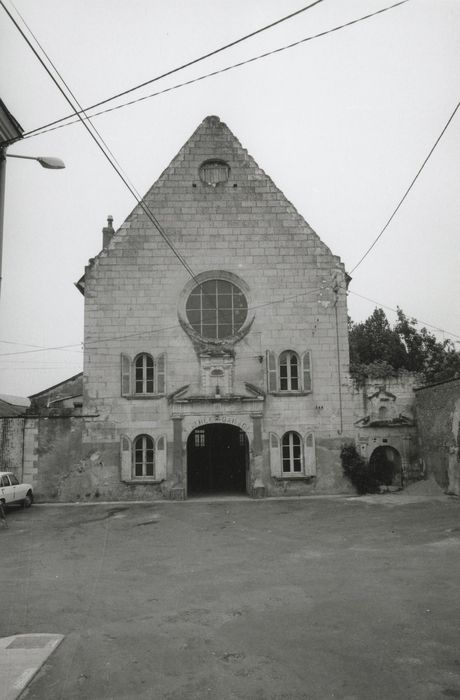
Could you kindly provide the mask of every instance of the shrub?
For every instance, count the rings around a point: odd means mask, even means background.
[[[379,490],[379,483],[373,470],[358,453],[354,444],[346,444],[342,447],[341,454],[341,458],[344,475],[349,479],[360,495],[368,493],[377,493]]]

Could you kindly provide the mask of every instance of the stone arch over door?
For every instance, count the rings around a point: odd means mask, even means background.
[[[249,449],[249,444],[246,432],[237,426],[221,422],[203,424],[191,431],[187,440],[187,496],[194,496],[210,494],[247,493],[248,489]]]
[[[374,449],[369,460],[369,466],[373,471],[379,483],[388,486],[402,486],[402,460],[399,451],[393,447],[388,445],[382,445]]]

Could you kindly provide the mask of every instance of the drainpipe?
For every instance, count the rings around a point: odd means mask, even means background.
[[[338,381],[339,397],[340,425],[339,435],[343,433],[343,408],[342,391],[341,374],[340,351],[339,333],[338,324],[338,305],[339,285],[337,279],[335,279],[333,287],[333,291],[335,295],[334,307],[335,309],[336,338],[337,358]]]
[[[2,258],[3,240],[4,218],[5,194],[6,168],[6,146],[0,144],[0,292],[1,294],[2,272]]]
[[[25,416],[22,417],[23,422],[22,439],[22,458],[21,463],[22,461],[21,468],[21,481],[24,482],[24,472],[25,450],[25,438],[26,424],[26,420],[27,420]]]

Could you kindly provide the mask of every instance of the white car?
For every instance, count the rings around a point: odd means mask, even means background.
[[[0,471],[0,501],[5,505],[16,504],[20,504],[24,507],[30,507],[33,502],[33,490],[31,484],[20,483],[14,473],[5,471]]]

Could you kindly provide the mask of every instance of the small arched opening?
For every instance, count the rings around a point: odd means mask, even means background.
[[[390,486],[402,486],[402,478],[401,457],[398,451],[394,448],[390,446],[378,446],[373,452],[370,458],[369,465],[373,472],[378,482],[383,485]]]
[[[246,433],[238,427],[222,423],[213,423],[200,426],[191,432],[187,441],[187,496],[194,496],[214,494],[234,494],[247,492],[247,474],[249,462],[249,447]]]

